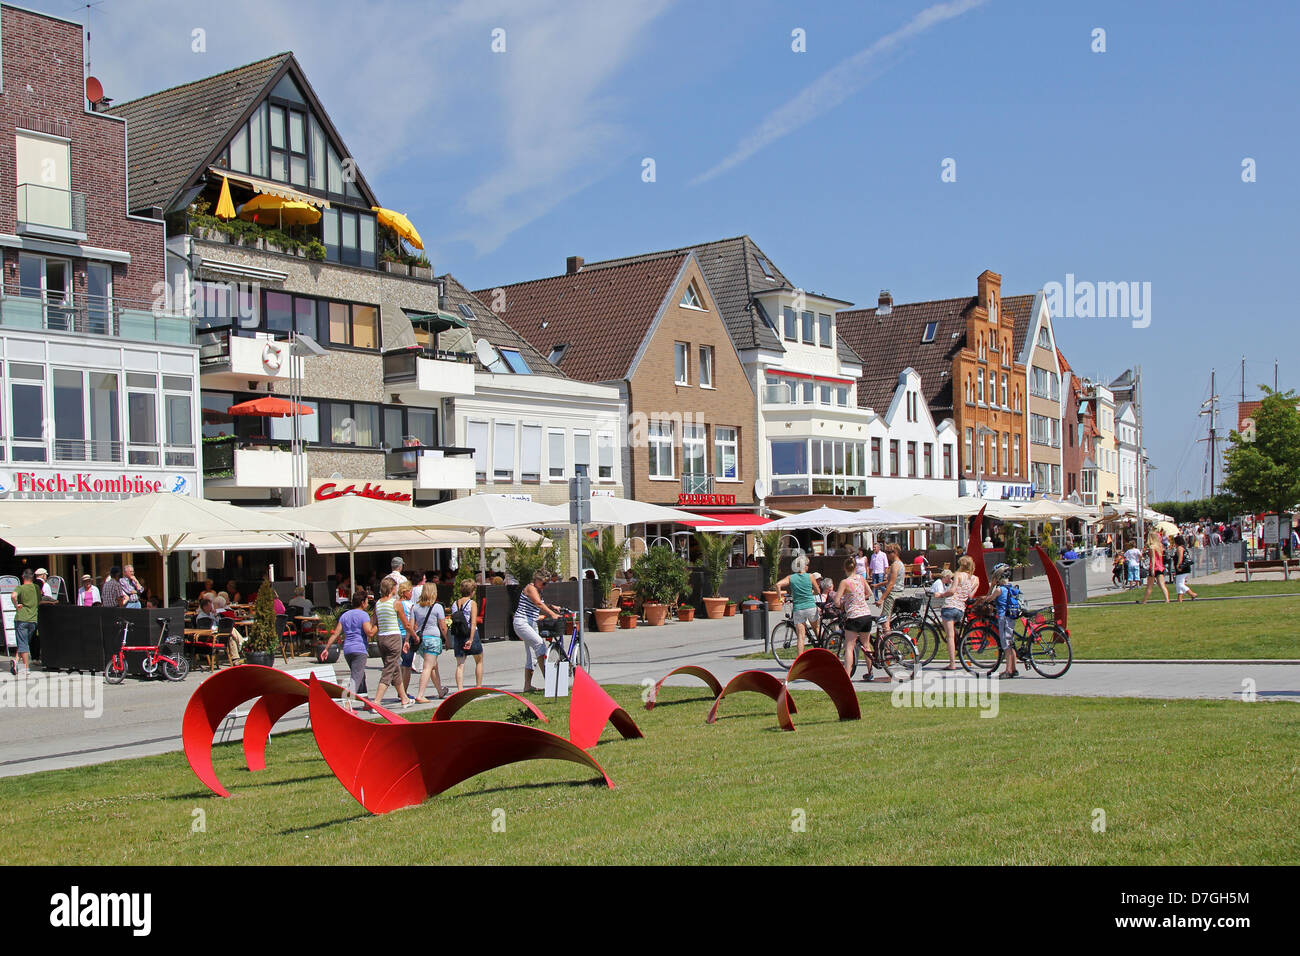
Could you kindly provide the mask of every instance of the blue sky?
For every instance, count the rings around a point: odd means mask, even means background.
[[[1297,149],[1295,44],[1300,6],[1283,2],[1037,2],[1030,0],[781,3],[759,0],[621,2],[486,0],[431,4],[225,0],[220,4],[106,0],[90,10],[92,72],[119,101],[293,49],[361,167],[386,204],[405,211],[421,231],[435,264],[474,288],[557,273],[568,254],[595,259],[749,233],[795,283],[867,306],[887,287],[898,302],[971,294],[983,268],[1002,273],[1006,294],[1029,293],[1055,280],[1151,283],[1150,326],[1138,329],[1124,318],[1059,318],[1057,339],[1078,372],[1107,380],[1135,362],[1144,367],[1153,498],[1199,493],[1204,451],[1190,444],[1215,365],[1227,421],[1234,417],[1244,353],[1248,398],[1283,354],[1295,300],[1283,291],[1296,255]],[[27,5],[84,20],[81,5],[62,0]],[[1281,386],[1297,384],[1291,361],[1282,361]],[[941,182],[941,163],[955,160],[956,181]],[[1241,181],[1245,158],[1254,159],[1256,182]],[[491,50],[496,28],[505,30],[505,53]],[[796,28],[805,32],[806,53],[791,50]],[[642,181],[645,158],[655,160],[655,182]],[[1105,30],[1105,52],[1093,52],[1096,28]],[[194,53],[194,29],[204,30],[205,52]]]

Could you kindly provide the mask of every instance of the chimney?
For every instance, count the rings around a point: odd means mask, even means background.
[[[582,270],[585,261],[583,257],[579,256],[571,256],[566,259],[566,274],[571,275],[576,274]]]
[[[878,299],[877,315],[886,315],[892,313],[892,296],[889,290],[881,290]]]

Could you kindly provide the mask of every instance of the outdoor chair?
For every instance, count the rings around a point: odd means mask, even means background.
[[[282,615],[276,615],[276,630],[281,654],[287,664],[291,655],[290,651],[295,657],[298,652],[296,645],[297,637],[297,630],[286,613]]]

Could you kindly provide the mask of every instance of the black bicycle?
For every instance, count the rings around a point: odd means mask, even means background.
[[[870,672],[879,667],[891,680],[913,679],[918,676],[922,666],[917,646],[908,633],[893,627],[888,632],[884,631],[884,619],[877,618],[873,622],[866,641],[870,648],[870,668],[866,679],[872,677]],[[856,676],[860,656],[865,655],[866,649],[861,641],[854,646],[853,660],[849,664],[849,677]]]
[[[817,647],[829,650],[838,657],[842,657],[844,642],[844,618],[842,612],[831,603],[820,605],[820,612],[816,621],[805,626],[805,648]],[[782,667],[789,669],[798,654],[798,641],[797,630],[792,618],[792,605],[787,604],[786,617],[774,626],[770,640],[773,659]]]
[[[1026,663],[1043,678],[1055,679],[1064,675],[1072,664],[1072,649],[1068,630],[1037,612],[1022,608],[1018,614],[1023,626],[1013,636],[1013,643],[1018,659]],[[1005,655],[997,639],[996,625],[990,617],[967,617],[959,645],[959,658],[964,669],[973,674],[987,674],[995,671]]]
[[[927,589],[923,606],[920,596],[900,597],[895,600],[890,630],[906,632],[916,647],[921,667],[931,663],[946,639],[942,621],[937,609],[933,607],[934,594]]]

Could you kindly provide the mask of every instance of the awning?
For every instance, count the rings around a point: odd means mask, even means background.
[[[231,181],[248,187],[260,193],[306,203],[323,208],[330,208],[330,203],[326,200],[282,184],[217,167],[209,167],[209,172],[216,176],[226,177]]]
[[[403,312],[414,326],[436,332],[445,331],[451,328],[467,328],[466,322],[462,317],[445,312],[437,311],[432,312],[413,308],[402,307]]]
[[[704,513],[700,512],[698,521],[682,521],[678,523],[708,531],[746,530],[753,528],[757,528],[770,523],[773,520],[753,513],[733,512],[716,512]]]

